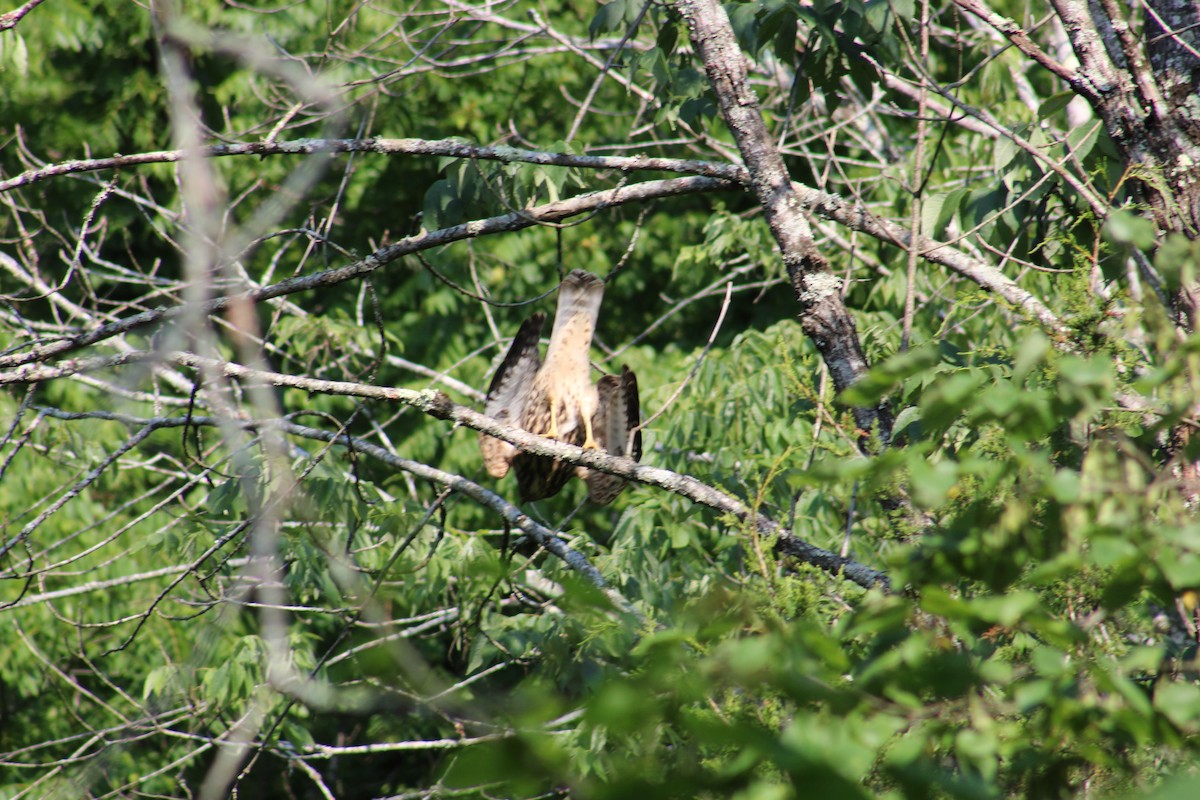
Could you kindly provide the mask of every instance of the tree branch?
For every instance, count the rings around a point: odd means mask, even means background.
[[[73,413],[51,408],[38,408],[40,414],[66,420],[99,419],[116,421],[128,425],[142,425],[145,431],[191,426],[215,427],[233,424],[249,430],[272,429],[300,437],[344,446],[367,455],[388,465],[449,488],[467,496],[498,514],[508,523],[528,534],[540,546],[563,561],[605,594],[617,609],[640,619],[645,618],[610,586],[599,571],[585,556],[562,541],[557,534],[534,520],[500,496],[466,478],[391,454],[383,448],[347,434],[339,434],[281,420],[235,420],[206,416],[159,417],[146,419],[104,411]],[[181,353],[176,360],[180,364],[209,368],[231,377],[239,377],[307,389],[312,392],[361,396],[403,402],[418,407],[418,400],[427,395],[453,405],[442,392],[423,392],[301,378],[256,370]],[[337,384],[360,389],[356,392],[338,390]]]
[[[1122,12],[1114,0],[1099,0],[1126,62],[1125,66],[1132,82],[1144,114],[1163,121],[1169,114],[1153,75],[1148,59],[1135,40],[1127,20],[1122,16]]]
[[[1078,74],[1052,58],[1035,43],[1024,29],[1014,21],[987,8],[980,0],[954,0],[955,4],[987,23],[1003,35],[1010,43],[1027,56],[1074,87],[1079,80]]]
[[[1021,287],[995,267],[972,257],[955,247],[922,235],[918,243],[919,254],[922,258],[945,267],[1003,298],[1035,321],[1062,345],[1071,330],[1039,298]],[[817,214],[901,248],[910,247],[911,231],[900,223],[873,215],[863,207],[851,203],[837,195],[796,184],[798,197]]]
[[[465,158],[510,163],[515,162],[554,166],[617,170],[623,172],[652,170],[699,175],[733,181],[745,181],[745,171],[739,166],[708,161],[666,158],[579,155],[529,150],[504,146],[479,146],[456,140],[393,139],[376,137],[364,139],[314,139],[211,145],[198,149],[198,155],[208,158],[249,156],[369,153],[388,155],[417,155]],[[104,158],[67,161],[22,173],[0,183],[0,193],[64,175],[93,172],[146,164],[179,162],[185,158],[184,150],[165,150]]]
[[[749,172],[749,184],[759,202],[793,284],[800,306],[801,325],[822,356],[839,391],[857,381],[868,369],[854,323],[842,300],[841,281],[833,274],[827,259],[820,253],[781,155],[763,121],[756,97],[748,81],[745,60],[724,10],[715,0],[681,0],[675,5],[685,19],[693,45],[702,61],[726,121]],[[858,428],[864,432],[875,430],[885,444],[891,439],[892,416],[885,402],[873,408],[855,407],[853,411]]]
[[[25,4],[14,10],[0,15],[0,31],[5,31],[14,28],[21,20],[24,17],[45,0],[29,0]]]
[[[604,191],[594,192],[512,213],[470,222],[430,232],[422,232],[381,248],[365,258],[341,267],[288,279],[244,293],[215,298],[205,304],[203,309],[206,314],[218,313],[239,303],[259,303],[289,294],[332,286],[369,274],[406,255],[462,240],[495,233],[519,230],[545,222],[552,222],[609,207],[687,193],[728,190],[737,187],[731,182],[705,177],[687,177],[640,183]],[[160,307],[85,332],[47,343],[35,342],[27,352],[0,356],[0,369],[44,361],[157,322],[172,320],[186,313],[186,306]]]
[[[1104,120],[1109,135],[1123,149],[1133,146],[1136,153],[1144,136],[1144,125],[1142,117],[1150,108],[1140,114],[1133,109],[1128,101],[1132,87],[1128,74],[1119,69],[1110,57],[1103,39],[1094,22],[1087,0],[1050,0],[1061,20],[1080,64],[1080,80],[1075,88],[1087,97],[1100,117]]]
[[[483,147],[452,140],[392,139],[312,140],[211,146],[203,150],[208,157],[335,152],[362,152],[418,154],[631,172],[641,170],[667,171],[716,179],[717,183],[674,184],[671,191],[660,182],[642,183],[616,190],[592,193],[520,212],[537,222],[554,221],[602,207],[675,194],[732,189],[732,184],[750,185],[750,171],[739,165],[697,160],[646,157],[586,156],[503,147]],[[1048,307],[993,266],[972,257],[949,244],[922,237],[920,257],[951,270],[1006,299],[1059,339],[1068,331]],[[792,188],[804,206],[826,219],[905,249],[909,246],[907,229],[835,194],[792,181]],[[113,158],[66,162],[26,173],[0,183],[0,191],[66,174],[95,171],[138,164],[172,162],[182,157],[182,151],[161,151]],[[40,360],[167,318],[176,312],[160,308],[96,329],[75,345],[66,340],[43,352],[44,356],[0,356],[0,368]],[[311,286],[297,284],[305,278],[268,286],[249,296],[255,301],[334,284],[377,269],[382,262],[365,269],[355,269],[373,258],[381,260],[385,249],[353,265],[306,276]],[[408,238],[390,247],[397,248],[419,238],[429,242],[406,252],[414,252],[472,236],[523,228],[529,225],[507,227],[500,222],[520,215],[503,215]],[[212,310],[221,311],[230,298],[218,299]],[[467,235],[462,229],[478,225],[479,231]],[[566,206],[579,202],[579,209],[566,213]],[[298,287],[280,291],[275,288],[285,285]],[[335,277],[341,270],[351,271],[347,276]]]
[[[742,501],[688,475],[548,439],[498,421],[468,407],[456,404],[440,391],[382,387],[343,381],[330,381],[254,369],[185,352],[158,354],[147,351],[140,355],[146,361],[164,359],[178,365],[205,370],[231,378],[297,388],[313,393],[352,396],[408,405],[438,419],[448,420],[509,442],[530,453],[556,458],[640,483],[656,486],[752,524],[760,535],[777,536],[776,550],[835,575],[841,575],[865,588],[891,586],[885,574],[860,563],[812,545],[783,530],[778,523],[746,506]],[[502,498],[465,478],[392,455],[382,448],[356,438],[285,422],[273,423],[286,432],[350,447],[407,472],[454,489],[497,511],[505,520],[526,532],[584,575],[584,564],[574,565],[566,553],[555,552],[553,546],[566,547],[549,532]],[[64,370],[39,378],[43,380],[71,374]],[[25,381],[9,381],[0,373],[0,383]],[[244,423],[252,427],[268,423]],[[113,414],[102,418],[123,419]],[[601,579],[593,567],[585,565]]]

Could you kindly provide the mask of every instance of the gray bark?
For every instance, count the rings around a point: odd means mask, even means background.
[[[818,250],[800,198],[793,187],[782,158],[767,129],[748,79],[744,58],[723,8],[714,0],[681,0],[676,4],[687,25],[691,41],[703,63],[723,115],[736,142],[750,176],[750,185],[763,209],[766,221],[779,247],[799,303],[801,326],[820,352],[838,391],[850,386],[868,369],[854,322],[843,302],[840,281],[832,272],[828,261]],[[884,445],[891,439],[892,415],[885,404],[873,408],[853,408],[856,424],[862,432],[876,431]]]
[[[1193,0],[1145,0],[1141,5],[1140,31],[1133,30],[1128,8],[1114,0],[1052,0],[1082,66],[1071,86],[1088,98],[1139,181],[1135,184],[1141,199],[1150,207],[1160,233],[1181,234],[1192,240],[1200,238],[1200,5]],[[1183,455],[1194,432],[1186,425],[1178,425],[1171,436],[1172,468],[1186,501],[1193,507],[1200,505],[1200,463]],[[1181,286],[1173,299],[1177,323],[1185,332],[1195,332],[1200,318],[1200,286],[1194,282]]]
[[[1071,85],[1090,101],[1126,160],[1143,178],[1138,185],[1143,199],[1151,206],[1160,231],[1181,233],[1193,240],[1200,236],[1200,96],[1200,5],[1191,0],[1145,0],[1138,32],[1124,16],[1129,9],[1115,0],[1052,0],[1081,65]],[[1189,331],[1196,328],[1196,293],[1194,288],[1185,289],[1178,300],[1179,320]]]

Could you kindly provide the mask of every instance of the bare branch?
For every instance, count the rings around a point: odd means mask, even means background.
[[[24,5],[12,11],[0,15],[0,32],[14,28],[21,20],[25,16],[45,0],[28,0]]]
[[[365,139],[307,139],[212,145],[196,149],[199,156],[210,158],[241,156],[302,155],[352,153],[372,153],[384,155],[418,155],[466,158],[510,163],[514,162],[593,169],[610,169],[626,172],[650,170],[700,175],[732,181],[744,180],[744,171],[739,166],[708,161],[637,156],[628,157],[566,154],[522,149],[504,146],[477,146],[458,140],[438,140],[369,138]],[[0,183],[0,193],[64,175],[93,172],[147,164],[180,162],[185,156],[184,150],[168,150],[102,158],[67,161],[22,173]]]
[[[168,361],[185,366],[205,369],[228,377],[297,388],[315,393],[362,397],[408,405],[436,418],[448,420],[510,442],[524,450],[662,488],[753,525],[761,535],[777,536],[776,546],[779,551],[868,588],[889,585],[883,573],[803,541],[782,529],[777,523],[733,497],[690,476],[541,437],[452,402],[444,393],[434,390],[416,391],[402,388],[374,386],[343,381],[329,381],[247,368],[241,365],[209,359],[179,351],[165,356]],[[289,433],[347,446],[398,468],[456,490],[499,513],[506,521],[530,534],[535,540],[601,587],[603,578],[581,555],[569,549],[549,531],[531,520],[523,511],[475,483],[427,465],[394,456],[382,448],[347,435],[332,433],[292,423],[244,422],[245,427],[271,424]],[[212,424],[207,418],[193,418],[193,424]],[[148,351],[142,355],[148,360],[158,357]]]
[[[486,742],[501,740],[514,737],[516,732],[506,732],[473,737],[466,737],[458,739],[419,740],[400,742],[387,742],[378,744],[343,746],[335,746],[315,744],[307,747],[306,759],[325,759],[348,755],[365,755],[383,752],[406,752],[428,750],[443,750],[456,749]]]
[[[242,302],[259,303],[290,294],[336,285],[373,272],[403,256],[462,240],[500,232],[520,230],[543,222],[552,222],[622,204],[697,192],[722,191],[734,188],[736,184],[712,178],[688,177],[641,183],[582,195],[509,214],[469,222],[436,231],[420,233],[384,247],[363,259],[345,266],[285,280],[244,293],[215,298],[204,305],[205,313],[216,313]],[[92,330],[46,343],[35,343],[24,353],[0,356],[0,368],[30,364],[80,349],[154,323],[177,318],[183,313],[183,306],[169,308],[159,307]]]

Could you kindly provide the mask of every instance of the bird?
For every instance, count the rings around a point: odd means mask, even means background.
[[[554,321],[545,360],[541,358],[539,342],[547,315],[539,312],[524,320],[490,384],[485,401],[486,415],[558,441],[641,460],[640,406],[635,372],[623,365],[619,375],[605,375],[592,384],[589,352],[604,293],[604,282],[593,274],[579,269],[571,271],[560,283]],[[624,488],[626,480],[613,475],[572,465],[555,458],[526,453],[510,443],[481,433],[479,443],[488,474],[499,479],[514,470],[522,503],[555,496],[573,475],[585,480],[590,501],[602,505],[610,504]]]

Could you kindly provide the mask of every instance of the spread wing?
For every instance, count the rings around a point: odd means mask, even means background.
[[[627,456],[636,461],[640,459],[642,450],[641,431],[636,429],[640,423],[640,406],[636,376],[627,366],[623,366],[621,376],[607,375],[601,378],[597,385],[599,400],[598,409],[592,421],[598,445],[611,455]],[[579,476],[587,482],[589,499],[593,502],[602,505],[611,503],[624,488],[626,481],[618,477],[601,472],[580,468]]]
[[[534,314],[521,328],[493,379],[484,405],[487,415],[516,425],[529,432],[586,448],[598,447],[612,454],[640,459],[641,445],[639,400],[636,376],[625,366],[619,376],[605,376],[596,384],[591,383],[589,352],[604,292],[604,282],[584,270],[573,270],[562,281],[548,350],[544,361],[540,358],[538,343],[546,315]],[[624,479],[577,467],[568,462],[524,452],[506,442],[481,434],[479,441],[488,472],[498,479],[513,470],[522,502],[536,501],[557,494],[571,477],[577,475],[586,481],[590,500],[599,504],[611,503],[624,487]]]
[[[546,317],[545,313],[535,313],[523,323],[495,374],[489,387],[485,403],[485,414],[512,424],[519,424],[525,411],[534,377],[541,365],[538,343]],[[497,478],[504,477],[508,472],[512,459],[520,452],[514,445],[480,433],[479,440],[484,462],[489,474]]]

